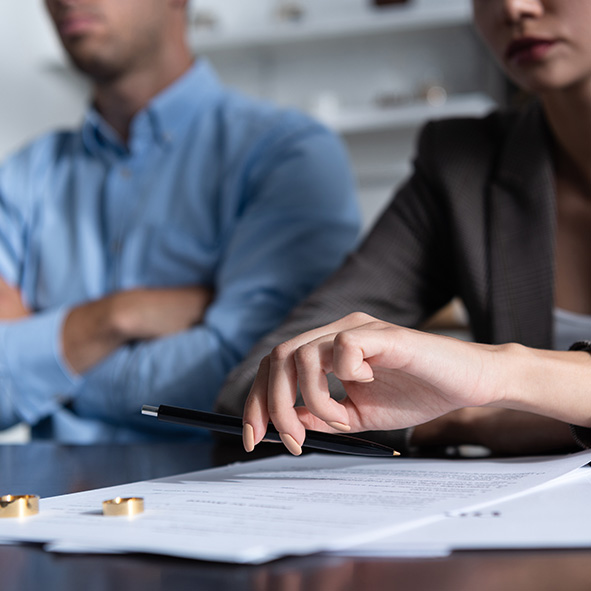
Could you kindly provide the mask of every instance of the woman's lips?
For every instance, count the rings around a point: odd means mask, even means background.
[[[555,43],[554,40],[538,38],[523,38],[514,41],[509,45],[506,51],[506,57],[507,61],[524,62],[533,62],[542,60]]]

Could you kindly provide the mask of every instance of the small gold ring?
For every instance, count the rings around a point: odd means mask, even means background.
[[[107,500],[102,503],[103,509],[103,515],[108,516],[131,516],[143,513],[144,509],[144,498],[136,497],[124,498],[118,497],[113,499]]]
[[[32,516],[39,513],[39,501],[40,497],[36,495],[5,495],[0,497],[0,518],[16,518]]]

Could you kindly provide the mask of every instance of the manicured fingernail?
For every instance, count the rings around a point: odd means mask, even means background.
[[[297,456],[301,455],[302,451],[301,446],[297,442],[290,434],[279,433],[281,440],[290,453]]]
[[[349,432],[352,428],[348,425],[343,423],[331,421],[332,422],[327,422],[328,425],[333,428],[337,430],[345,432]]]
[[[360,379],[356,381],[358,382],[361,383],[370,383],[374,381],[376,379],[372,376],[371,378],[364,379]]]
[[[254,441],[254,429],[250,424],[246,423],[243,426],[243,443],[244,447],[247,452],[252,452],[255,446]]]

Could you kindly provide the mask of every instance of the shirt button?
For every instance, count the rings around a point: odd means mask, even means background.
[[[113,241],[111,244],[111,245],[110,249],[113,254],[117,254],[121,252],[122,248],[121,242],[119,241]]]
[[[128,168],[122,168],[120,172],[121,176],[126,179],[131,177],[132,175],[132,173],[130,169]]]

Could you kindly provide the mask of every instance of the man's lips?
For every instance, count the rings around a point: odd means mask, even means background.
[[[537,61],[543,58],[546,54],[557,41],[549,39],[528,37],[516,40],[510,43],[505,54],[507,61]]]
[[[59,20],[57,24],[60,35],[67,37],[81,35],[89,31],[96,24],[97,20],[94,15],[84,14],[73,14]]]

